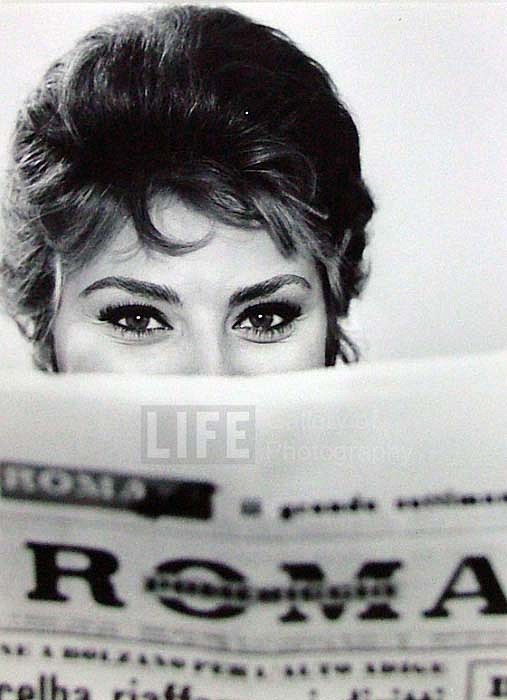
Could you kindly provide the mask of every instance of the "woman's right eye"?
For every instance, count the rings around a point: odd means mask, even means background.
[[[131,335],[137,338],[141,338],[162,331],[172,330],[172,327],[163,314],[156,308],[150,305],[136,304],[121,304],[123,305],[109,306],[102,309],[99,313],[99,320],[109,324],[116,330],[125,335]]]

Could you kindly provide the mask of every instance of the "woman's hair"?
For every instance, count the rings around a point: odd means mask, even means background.
[[[19,113],[14,136],[12,162],[4,205],[5,236],[2,275],[7,309],[33,344],[36,364],[42,368],[55,368],[51,324],[57,309],[59,291],[65,274],[86,264],[129,219],[133,220],[141,245],[177,256],[207,243],[207,238],[196,243],[176,241],[154,228],[149,212],[153,197],[169,193],[228,224],[266,228],[283,255],[300,253],[313,256],[320,272],[329,316],[326,364],[357,359],[357,349],[342,331],[338,319],[347,314],[351,299],[358,295],[366,275],[362,261],[366,240],[365,227],[373,212],[373,202],[361,177],[358,132],[326,71],[294,45],[284,34],[228,9],[193,6],[177,6],[124,16],[87,34],[69,53],[53,64]]]

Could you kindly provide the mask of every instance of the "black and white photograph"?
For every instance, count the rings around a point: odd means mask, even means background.
[[[5,2],[0,9],[0,194],[0,553],[6,564],[0,578],[0,700],[286,700],[473,700],[507,696],[507,490],[505,486],[507,395],[507,72],[507,6],[500,2],[246,0],[234,2]]]

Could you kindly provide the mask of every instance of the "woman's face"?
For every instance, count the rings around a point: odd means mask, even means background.
[[[324,367],[327,318],[321,283],[314,261],[301,256],[283,257],[265,229],[246,229],[221,223],[184,204],[179,200],[166,198],[154,206],[152,217],[158,229],[184,241],[195,241],[212,232],[211,240],[202,248],[177,256],[147,251],[139,246],[133,225],[129,223],[91,263],[66,277],[54,328],[55,350],[59,370],[69,372],[99,372],[169,374],[249,375]]]

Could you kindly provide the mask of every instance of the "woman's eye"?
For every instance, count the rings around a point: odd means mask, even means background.
[[[287,336],[292,331],[293,323],[301,314],[301,309],[298,304],[285,303],[269,303],[259,304],[249,308],[242,312],[240,316],[233,326],[234,329],[243,331],[247,337],[260,342],[269,342],[280,338],[280,336]]]
[[[120,306],[109,306],[101,310],[99,316],[99,320],[108,323],[121,332],[127,334],[133,334],[138,337],[145,336],[158,331],[173,329],[160,311],[154,307],[141,305],[122,305]]]

